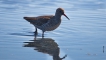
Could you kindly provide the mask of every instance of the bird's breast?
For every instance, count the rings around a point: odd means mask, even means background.
[[[44,31],[50,31],[54,30],[60,25],[61,21],[55,21],[51,23],[48,23],[44,29],[46,30]]]

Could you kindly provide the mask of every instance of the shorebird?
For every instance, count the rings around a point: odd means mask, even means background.
[[[41,30],[42,30],[42,37],[44,37],[44,32],[46,31],[50,31],[54,30],[60,25],[61,21],[61,16],[63,15],[68,19],[70,20],[66,15],[64,12],[64,9],[62,8],[57,8],[55,14],[56,15],[47,15],[35,17],[22,17],[33,25],[35,26],[35,34],[37,34],[37,28]]]

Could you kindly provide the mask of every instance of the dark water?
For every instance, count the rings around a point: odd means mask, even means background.
[[[66,1],[58,0],[44,0],[40,1],[32,0],[20,0],[22,1],[14,0],[0,0],[0,60],[54,60],[52,59],[57,60],[64,58],[64,60],[106,60],[106,0],[65,0]],[[67,15],[70,19],[71,20],[67,20],[63,15],[62,18],[62,22],[60,26],[55,30],[50,32],[46,32],[45,34],[45,38],[43,40],[41,37],[42,32],[39,29],[39,33],[36,40],[33,33],[34,31],[34,27],[29,23],[23,19],[23,16],[30,16],[49,15],[54,14],[55,10],[59,7],[61,7],[65,9],[66,16]],[[66,56],[67,54],[67,58]]]

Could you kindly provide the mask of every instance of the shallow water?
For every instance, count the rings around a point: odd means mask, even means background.
[[[59,0],[44,0],[40,1],[30,0],[24,0],[20,1],[12,0],[0,0],[0,60],[53,60],[53,57],[58,60],[66,55],[68,56],[63,60],[106,60],[106,5],[106,1],[104,0],[67,0],[63,1]],[[62,18],[62,22],[61,24],[56,30],[48,32],[45,33],[45,38],[43,39],[41,38],[41,34],[42,34],[41,30],[37,31],[39,32],[37,38],[38,39],[35,39],[34,34],[34,27],[28,22],[23,19],[24,16],[30,16],[49,15],[54,14],[55,10],[59,7],[61,7],[65,9],[66,16],[67,15],[70,19],[71,20],[67,20],[63,15]],[[38,42],[35,41],[38,40]]]

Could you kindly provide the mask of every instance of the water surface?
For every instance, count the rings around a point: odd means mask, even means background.
[[[24,0],[20,1],[12,0],[0,0],[0,60],[51,60],[55,59],[52,57],[56,57],[61,58],[67,55],[64,60],[106,60],[106,5],[106,1],[104,0],[67,0],[63,1],[59,0],[44,0],[40,1],[30,0]],[[23,19],[24,16],[31,16],[48,15],[55,14],[55,10],[59,7],[61,7],[65,9],[65,13],[70,19],[71,20],[67,20],[63,15],[62,18],[62,22],[61,24],[56,30],[48,32],[45,33],[45,38],[42,40],[46,41],[46,40],[50,42],[45,43],[45,42],[43,43],[41,39],[42,31],[40,29],[38,32],[37,40],[39,40],[36,44],[34,33],[33,34],[35,27],[28,22]],[[37,43],[40,41],[41,40],[41,43]],[[27,46],[27,47],[24,46],[28,45]],[[104,45],[104,49],[103,47]],[[37,49],[38,47],[38,51]]]

